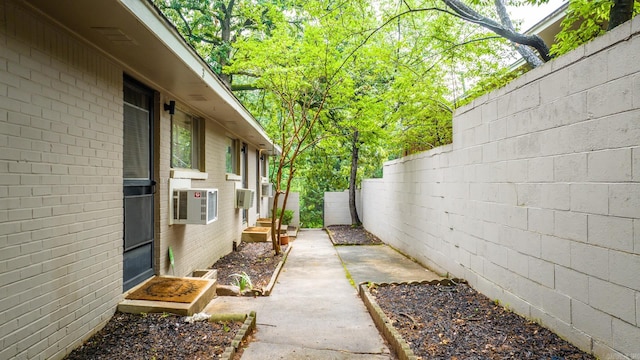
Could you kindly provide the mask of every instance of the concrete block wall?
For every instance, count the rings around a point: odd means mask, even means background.
[[[293,211],[293,216],[290,225],[294,226],[299,227],[301,226],[300,221],[300,193],[296,192],[290,192],[288,196],[287,201],[286,209]],[[270,217],[272,213],[273,202],[274,198],[270,196],[269,200],[269,204],[268,204],[270,208],[268,213]],[[284,197],[282,194],[278,199],[278,207],[282,207],[284,201]]]
[[[386,163],[383,178],[363,181],[363,222],[366,228],[388,243],[442,273],[465,278],[479,291],[508,305],[517,312],[540,322],[587,351],[605,359],[640,359],[640,187],[640,17],[571,53],[544,65],[494,92],[457,111],[454,121],[453,144]]]
[[[68,350],[80,344],[81,339],[110,318],[122,293],[122,239],[123,235],[122,168],[123,123],[122,118],[122,69],[83,43],[12,1],[0,1],[0,359],[53,359],[63,357]]]
[[[352,223],[349,205],[349,194],[348,190],[340,192],[324,192],[323,222],[324,226],[337,225],[349,225]],[[362,208],[360,192],[359,189],[356,193],[356,207],[359,212],[359,216],[363,216],[360,212]]]

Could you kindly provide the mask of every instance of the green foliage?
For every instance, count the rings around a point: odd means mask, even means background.
[[[235,93],[284,152],[281,158],[271,161],[271,179],[279,193],[288,188],[301,192],[301,221],[308,227],[322,227],[324,191],[341,191],[349,187],[349,178],[353,156],[358,153],[356,188],[363,178],[382,177],[382,163],[389,159],[451,143],[451,122],[455,99],[467,90],[467,84],[479,83],[487,73],[499,73],[496,58],[503,58],[509,46],[505,40],[441,11],[412,12],[383,25],[406,9],[444,7],[440,0],[408,0],[399,5],[396,1],[384,0],[373,3],[366,0],[331,2],[316,0],[301,2],[273,0],[265,1],[153,0],[173,22],[181,33],[214,69],[233,79],[233,88],[253,89]],[[493,1],[470,0],[476,10],[484,14],[495,15]]]
[[[282,214],[282,210],[283,209],[279,208],[277,209],[276,218],[280,218],[282,215],[282,223],[286,225],[290,224],[291,221],[293,217],[293,211],[288,209],[286,210],[284,210],[284,214]]]
[[[216,73],[221,74],[223,67],[227,65],[233,56],[234,44],[239,38],[257,33],[262,34],[267,33],[272,24],[282,18],[282,10],[287,2],[278,0],[270,1],[230,0],[223,1],[219,0],[151,0],[174,25],[191,46],[197,51]]]
[[[250,276],[245,272],[240,273],[242,274],[233,274],[229,276],[233,278],[233,285],[238,286],[240,290],[240,291],[244,291],[246,289],[253,289],[252,280],[251,282]]]
[[[590,41],[606,32],[611,8],[613,5],[613,0],[572,0],[569,4],[566,16],[562,22],[562,31],[556,35],[556,43],[551,47],[550,51],[553,56],[559,56],[572,50],[585,43]],[[640,10],[640,2],[634,1],[634,17]]]
[[[569,5],[566,16],[562,22],[562,31],[556,35],[556,43],[551,47],[550,51],[553,56],[559,56],[589,41],[602,34],[606,31],[606,23],[608,19],[610,9],[613,3],[611,0],[573,0]]]
[[[479,81],[473,88],[466,93],[464,98],[460,99],[456,105],[456,107],[460,107],[469,103],[476,98],[492,91],[503,87],[511,81],[520,76],[528,70],[522,68],[512,71],[508,68],[504,68]]]

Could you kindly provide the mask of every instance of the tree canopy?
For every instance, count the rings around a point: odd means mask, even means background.
[[[375,1],[359,0],[339,2],[328,0],[153,0],[194,48],[227,83],[282,149],[282,156],[274,162],[273,177],[279,195],[286,197],[290,188],[302,192],[303,222],[319,226],[323,191],[356,189],[363,178],[380,176],[383,161],[443,145],[452,142],[451,123],[455,108],[466,101],[508,81],[520,73],[508,70],[509,59],[515,61],[514,48],[533,67],[565,52],[633,15],[639,4],[625,0],[572,0],[558,42],[550,48],[538,36],[521,34],[507,12],[507,6],[544,3],[548,0],[429,0]],[[352,214],[352,222],[358,223],[357,214]]]

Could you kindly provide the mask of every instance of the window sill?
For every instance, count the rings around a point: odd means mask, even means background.
[[[228,173],[226,175],[226,180],[229,181],[241,181],[242,179],[242,177],[240,175]]]
[[[179,169],[181,170],[175,169],[177,170],[171,170],[171,178],[176,179],[182,179],[203,180],[207,180],[208,178],[208,173],[195,170]]]

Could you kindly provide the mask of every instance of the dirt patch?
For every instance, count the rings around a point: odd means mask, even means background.
[[[549,330],[510,311],[464,284],[453,286],[438,286],[423,284],[405,284],[399,285],[380,286],[370,290],[376,301],[417,357],[425,359],[589,359],[595,358],[581,351]]]
[[[332,239],[333,245],[377,245],[382,244],[382,241],[377,237],[366,230],[361,226],[354,227],[350,225],[331,225],[326,227],[327,230]]]
[[[234,280],[233,274],[241,274],[245,271],[249,276],[255,289],[264,288],[268,285],[279,262],[282,260],[288,245],[281,246],[281,254],[275,255],[271,242],[259,242],[255,243],[241,243],[236,250],[221,258],[210,267],[217,270],[217,280],[219,284],[232,285]]]
[[[225,348],[230,346],[234,337],[242,326],[242,322],[215,323],[207,321],[201,321],[190,323],[184,321],[185,317],[167,314],[138,314],[116,313],[102,330],[91,337],[80,347],[76,349],[64,359],[70,360],[91,359],[97,360],[128,359],[211,359],[224,353]]]

